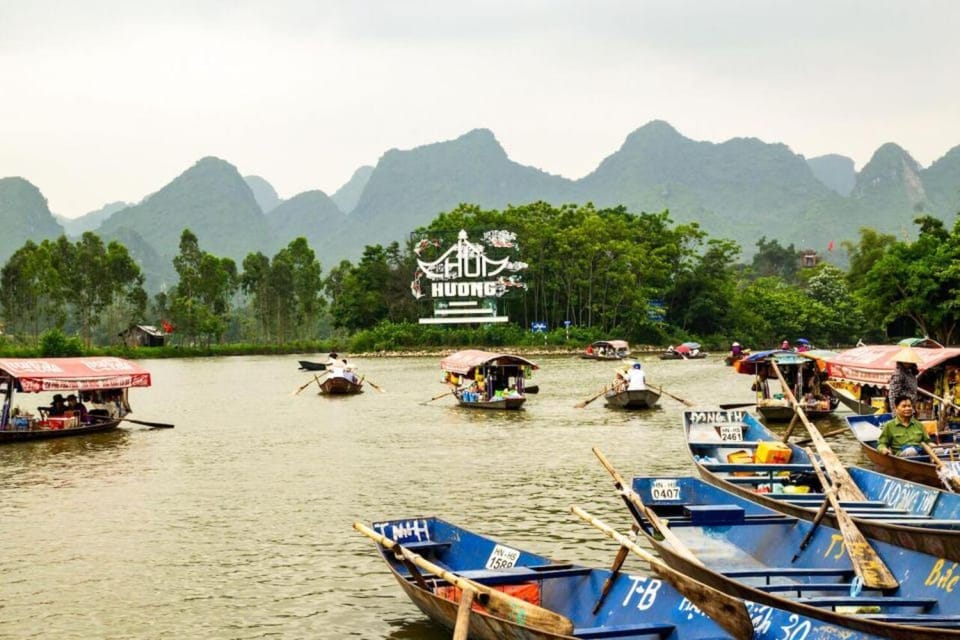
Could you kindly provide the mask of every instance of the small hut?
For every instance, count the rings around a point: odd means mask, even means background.
[[[123,340],[124,344],[129,347],[147,346],[152,347],[162,347],[165,343],[165,336],[164,332],[153,326],[147,325],[133,325],[126,330],[118,334]]]

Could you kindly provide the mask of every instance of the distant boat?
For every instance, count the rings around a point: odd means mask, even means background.
[[[299,362],[299,368],[302,370],[317,371],[321,371],[326,370],[327,366],[325,363],[321,363],[309,361],[301,360],[297,362]]]
[[[604,397],[606,404],[611,407],[625,409],[644,409],[653,408],[658,402],[661,396],[659,392],[651,388],[645,389],[629,390],[625,389],[619,390],[611,389],[605,392]]]
[[[667,350],[660,354],[659,358],[663,360],[685,360],[706,358],[708,354],[700,350],[701,344],[694,342],[684,342],[677,346],[668,348]]]
[[[792,420],[795,412],[784,392],[775,394],[770,391],[769,380],[776,379],[771,363],[776,363],[794,396],[800,404],[808,418],[819,419],[829,416],[838,406],[839,400],[827,382],[827,359],[837,354],[833,352],[815,350],[800,352],[785,350],[767,350],[752,354],[734,363],[736,373],[755,376],[753,386],[757,394],[756,410],[768,421],[781,422]]]
[[[628,342],[624,340],[599,340],[590,344],[581,355],[581,358],[597,360],[619,360],[629,356],[630,350]]]
[[[463,350],[448,356],[441,361],[440,368],[447,373],[446,382],[453,385],[452,393],[456,398],[460,406],[473,409],[504,410],[513,410],[520,409],[526,401],[526,372],[538,369],[538,365],[520,356],[479,350]]]

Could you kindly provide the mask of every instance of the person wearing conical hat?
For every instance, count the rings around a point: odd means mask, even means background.
[[[889,381],[888,396],[889,405],[892,412],[896,406],[896,399],[902,397],[908,397],[914,406],[917,404],[918,389],[917,376],[920,359],[917,353],[910,347],[905,347],[898,352],[894,358],[896,364],[895,369]]]

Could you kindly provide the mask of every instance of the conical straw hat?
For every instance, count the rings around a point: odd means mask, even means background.
[[[894,358],[895,363],[896,362],[919,364],[921,360],[915,351],[910,347],[905,347],[899,351]]]

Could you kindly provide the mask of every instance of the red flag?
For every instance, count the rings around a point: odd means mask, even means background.
[[[161,322],[164,330],[166,334],[172,333],[174,329],[174,327],[169,323],[165,320],[162,320]]]
[[[832,251],[834,248],[834,241],[831,240],[828,245],[828,251]]]

